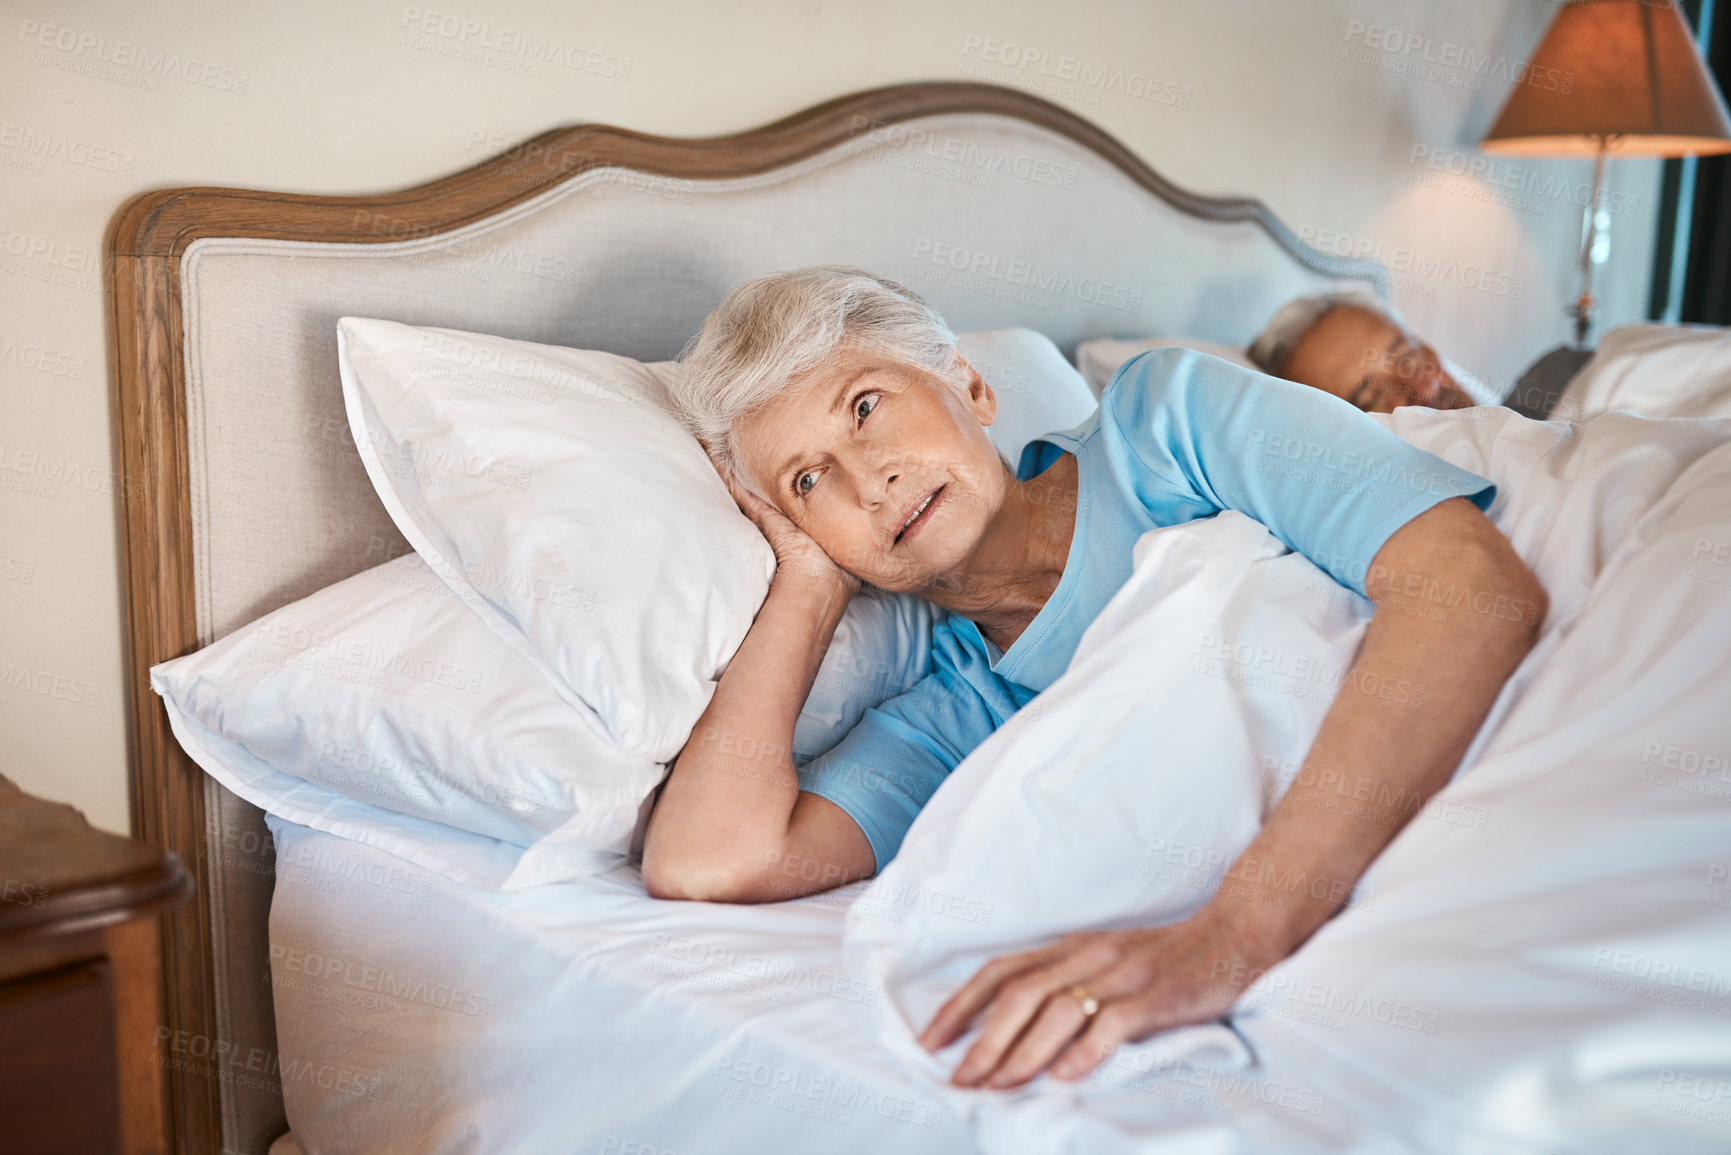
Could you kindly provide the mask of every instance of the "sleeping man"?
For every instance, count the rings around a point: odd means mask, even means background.
[[[1404,405],[1449,409],[1496,403],[1487,388],[1460,370],[1447,365],[1431,346],[1418,338],[1387,309],[1375,301],[1357,295],[1337,294],[1300,297],[1283,306],[1247,350],[1247,355],[1263,372],[1326,391],[1367,412],[1387,412]]]
[[[1548,601],[1540,584],[1485,514],[1496,487],[1405,443],[1339,397],[1177,348],[1144,353],[1120,369],[1087,422],[1031,441],[1012,473],[985,432],[997,412],[993,391],[957,353],[951,328],[907,288],[857,270],[829,266],[767,276],[737,287],[710,316],[687,352],[675,402],[779,562],[767,597],[676,762],[650,819],[643,856],[644,883],[655,897],[737,902],[788,899],[788,862],[811,892],[875,874],[894,856],[917,812],[963,757],[1064,672],[1085,629],[1132,574],[1132,547],[1146,530],[1239,509],[1344,584],[1379,603],[1413,580],[1434,580],[1532,602],[1539,613],[1516,621],[1478,614],[1435,617],[1378,611],[1305,759],[1334,773],[1296,780],[1242,857],[1261,861],[1246,877],[1321,876],[1351,886],[1400,828],[1328,809],[1321,784],[1344,775],[1371,790],[1431,795],[1448,780],[1508,676],[1534,643]],[[1276,892],[1274,882],[1217,892],[1193,918],[1157,928],[1084,933],[988,964],[938,1011],[920,1042],[938,1050],[978,1022],[981,1034],[951,1076],[956,1085],[1010,1087],[1043,1072],[1079,1079],[1121,1042],[1225,1014],[1237,996],[1214,976],[1256,974],[1292,953],[1339,908],[1333,900]],[[946,612],[932,632],[932,671],[909,690],[869,711],[833,750],[796,770],[789,752],[795,721],[844,609],[861,582],[921,596]],[[1270,439],[1389,463],[1426,486],[1342,489],[1264,465]],[[1403,679],[1427,686],[1423,709],[1392,702],[1374,688]]]

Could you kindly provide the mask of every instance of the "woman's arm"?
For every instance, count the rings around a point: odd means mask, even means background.
[[[1206,907],[1186,922],[1151,930],[1070,935],[1052,946],[990,963],[940,1009],[920,1039],[930,1049],[948,1045],[983,1011],[982,1032],[951,1078],[958,1085],[1014,1086],[1049,1068],[1057,1077],[1077,1078],[1092,1070],[1118,1045],[1170,1027],[1217,1017],[1266,969],[1292,953],[1343,904],[1365,868],[1455,770],[1507,678],[1534,644],[1547,607],[1546,592],[1499,531],[1464,497],[1438,503],[1394,533],[1377,552],[1365,584],[1376,606],[1360,651],[1318,732],[1300,776]],[[1067,990],[1080,983],[1102,1004],[1090,1021]],[[1362,808],[1339,807],[1341,797],[1366,802]]]
[[[1549,602],[1543,587],[1497,528],[1463,497],[1437,504],[1395,533],[1377,554],[1365,585],[1376,607],[1361,649],[1317,733],[1300,774],[1260,833],[1226,876],[1234,884],[1215,900],[1248,935],[1259,935],[1269,963],[1288,956],[1344,904],[1349,890],[1379,853],[1436,792],[1450,780],[1507,679],[1536,642]],[[1311,887],[1293,894],[1279,885],[1289,869],[1330,884],[1320,898]],[[1339,806],[1343,798],[1363,805]]]
[[[744,902],[787,899],[871,875],[876,864],[869,842],[852,817],[829,800],[800,791],[790,746],[795,724],[837,626],[859,582],[838,567],[785,517],[752,495],[734,489],[734,497],[761,528],[777,553],[778,565],[766,599],[679,756],[655,806],[646,835],[642,870],[646,889],[656,898]]]

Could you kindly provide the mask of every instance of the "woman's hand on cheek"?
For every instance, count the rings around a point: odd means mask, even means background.
[[[1204,910],[1187,921],[1156,929],[1076,933],[1042,949],[993,960],[942,1007],[918,1041],[930,1051],[953,1043],[983,1011],[980,1034],[952,1074],[953,1086],[1005,1088],[1021,1085],[1045,1070],[1060,1079],[1079,1079],[1093,1070],[1121,1043],[1140,1040],[1157,1031],[1218,1018],[1230,1009],[1253,972],[1273,961],[1253,959],[1226,921]],[[1093,1016],[1086,1015],[1076,987],[1100,1004]]]
[[[851,595],[859,589],[859,579],[835,563],[810,536],[773,505],[745,489],[734,480],[723,475],[730,493],[741,510],[758,528],[775,553],[778,574],[791,573],[803,578],[834,582]]]

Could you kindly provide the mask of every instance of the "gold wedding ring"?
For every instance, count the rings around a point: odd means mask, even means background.
[[[1098,1000],[1085,986],[1075,985],[1068,989],[1068,994],[1076,1000],[1080,1005],[1085,1018],[1091,1018],[1101,1008]]]

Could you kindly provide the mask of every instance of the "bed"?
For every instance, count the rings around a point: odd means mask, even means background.
[[[164,924],[164,1019],[157,1036],[173,1146],[186,1151],[264,1152],[294,1124],[278,1150],[527,1151],[852,1150],[1007,1151],[1040,1138],[1059,1150],[1373,1147],[1387,1136],[1355,1119],[1412,1120],[1385,1148],[1539,1152],[1560,1132],[1516,1126],[1523,1103],[1586,1103],[1538,1093],[1582,1052],[1551,1045],[1570,1030],[1571,1006],[1509,1028],[1511,1054],[1532,1041],[1547,1057],[1512,1080],[1484,1080],[1471,1110],[1395,1087],[1377,1063],[1423,1067],[1425,1032],[1369,1014],[1335,1029],[1299,999],[1191,1037],[1185,1063],[1154,1048],[1128,1053],[1109,1094],[1093,1105],[1032,1097],[978,1112],[947,1097],[878,1044],[888,991],[843,950],[862,917],[893,927],[923,916],[860,888],[752,910],[650,902],[632,869],[514,896],[482,894],[355,844],[264,815],[205,775],[179,746],[149,685],[150,666],[209,644],[265,613],[409,549],[378,500],[348,437],[336,365],[336,318],[363,315],[659,359],[672,356],[730,286],[757,272],[842,261],[906,280],[961,330],[1028,325],[1069,351],[1086,338],[1171,333],[1242,347],[1281,302],[1324,285],[1387,290],[1383,270],[1310,251],[1256,201],[1200,197],[1173,186],[1097,127],[1026,93],[975,84],[916,84],[858,93],[738,136],[680,141],[595,125],[557,129],[474,168],[404,192],[351,199],[203,188],[151,192],[125,205],[111,227],[113,352],[123,472],[134,813],[142,836],[174,849],[196,874],[199,898]],[[1645,1092],[1652,1120],[1688,1125],[1670,1149],[1708,1149],[1726,1134],[1712,1099],[1731,1065],[1714,987],[1705,1031],[1696,1012],[1644,996],[1629,1005],[1672,1015],[1656,1026],[1629,1015],[1634,1045],[1668,1029],[1696,1049],[1683,1077],[1663,1047],[1632,1065],[1604,1058],[1623,1107]],[[1672,951],[1690,964],[1723,943],[1724,916],[1692,895]],[[1663,890],[1725,829],[1719,815],[1672,841],[1676,858],[1650,864],[1648,883]],[[1610,924],[1576,942],[1611,981],[1629,984]],[[1431,907],[1436,926],[1479,935],[1485,908]],[[1410,856],[1458,854],[1447,822],[1427,823]],[[1496,1032],[1482,1029],[1434,1052],[1451,1071]],[[1548,802],[1486,777],[1503,815]],[[1540,985],[1504,989],[1509,1000],[1544,991],[1545,969],[1505,939]],[[1531,929],[1545,920],[1512,901],[1491,915]],[[1608,790],[1586,817],[1613,820],[1627,801]],[[1714,742],[1671,725],[1661,750]],[[1465,844],[1486,872],[1508,867],[1484,842]],[[1334,936],[1349,970],[1362,918]],[[1631,1090],[1661,1068],[1672,1080]]]

